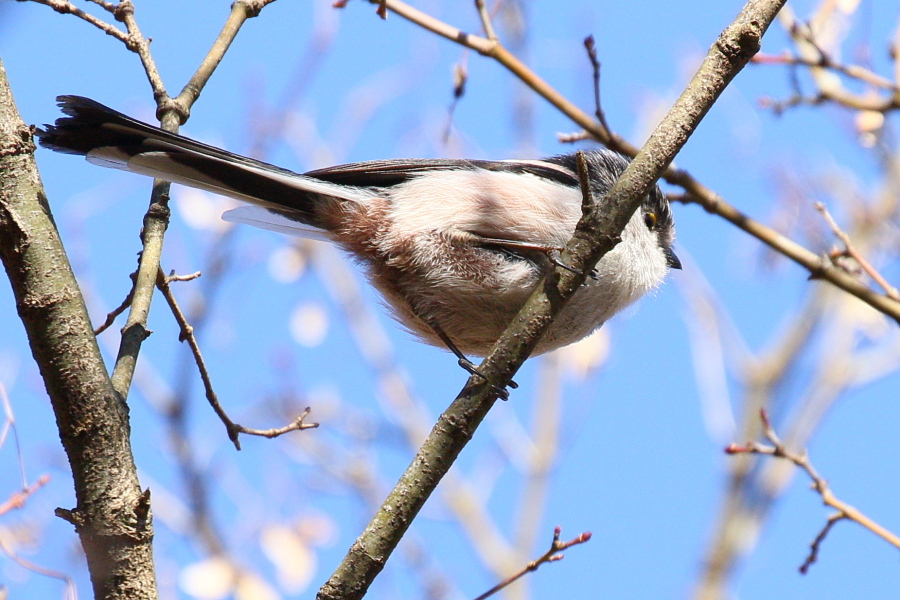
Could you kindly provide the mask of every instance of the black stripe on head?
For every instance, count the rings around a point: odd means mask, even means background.
[[[630,159],[606,148],[584,152],[585,157],[592,174],[592,193],[598,197],[606,194],[630,163]],[[658,185],[654,185],[643,201],[641,209],[644,214],[653,212],[657,219],[655,228],[658,232],[660,245],[664,251],[671,253],[671,248],[674,238],[674,222],[672,212],[668,201]],[[568,154],[545,159],[545,162],[556,163],[577,173],[577,162],[575,154]],[[678,262],[676,257],[673,262]]]
[[[604,149],[583,152],[592,174],[593,194],[600,196],[606,194],[630,163],[630,159],[616,152]],[[661,232],[672,230],[673,220],[668,201],[658,185],[654,185],[642,205],[643,211],[656,213],[658,228]],[[545,161],[558,164],[577,173],[577,162],[575,154],[566,154],[545,159]]]

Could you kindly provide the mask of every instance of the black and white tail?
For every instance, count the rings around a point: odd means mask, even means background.
[[[226,220],[246,223],[267,229],[302,235],[315,234],[308,228],[327,228],[322,209],[322,196],[352,202],[364,202],[372,196],[369,190],[331,183],[222,150],[141,122],[90,99],[77,96],[58,96],[57,101],[65,116],[35,132],[42,146],[59,152],[83,155],[93,164],[125,170],[209,191],[249,203],[265,210],[242,207],[226,214]]]

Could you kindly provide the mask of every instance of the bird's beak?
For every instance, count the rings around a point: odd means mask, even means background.
[[[666,262],[667,266],[673,269],[682,269],[682,265],[680,260],[671,248],[672,247],[664,248],[664,254],[666,258]]]

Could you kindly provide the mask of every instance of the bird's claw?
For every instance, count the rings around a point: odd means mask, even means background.
[[[460,358],[457,363],[465,370],[472,375],[480,377],[490,384],[492,389],[498,394],[499,398],[505,401],[509,399],[509,392],[505,388],[492,383],[491,383],[487,376],[482,373],[472,362],[464,358]],[[508,386],[514,389],[518,387],[517,383],[511,380]]]

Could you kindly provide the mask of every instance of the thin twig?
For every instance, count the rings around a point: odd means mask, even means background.
[[[127,398],[141,346],[150,333],[146,326],[170,212],[168,206],[169,182],[154,180],[150,206],[144,220],[142,235],[142,249],[135,287],[134,296],[122,334],[122,339],[111,378],[114,387],[122,398]],[[188,117],[192,106],[245,21],[257,15],[261,9],[274,0],[238,0],[233,3],[228,19],[198,69],[175,99],[169,97],[160,81],[149,51],[149,42],[144,42],[135,24],[131,5],[126,0],[117,5],[116,16],[125,22],[135,42],[132,49],[140,55],[157,103],[157,115],[164,130],[177,133],[178,128]]]
[[[584,41],[584,46],[587,52],[592,68],[595,108],[595,115],[604,129],[609,130],[602,108],[600,90],[600,73],[601,65],[597,57],[595,42],[593,36],[589,34]]]
[[[160,267],[158,271],[156,284],[166,300],[181,330],[180,341],[186,341],[190,348],[199,371],[204,386],[206,397],[211,406],[225,426],[229,437],[237,450],[241,449],[239,438],[240,433],[271,438],[276,437],[291,431],[300,430],[318,427],[318,423],[304,423],[304,419],[309,413],[311,409],[307,408],[291,423],[283,427],[263,430],[248,428],[233,422],[221,406],[212,387],[211,379],[204,360],[198,343],[193,333],[193,327],[188,323],[169,286],[169,281],[182,281],[196,277],[198,273],[186,276],[165,275]]]
[[[843,513],[834,513],[827,518],[826,523],[814,539],[810,544],[810,551],[803,563],[798,569],[800,573],[805,575],[808,571],[809,567],[816,562],[822,542],[824,541],[833,526],[839,521],[847,518]]]
[[[770,442],[771,446],[752,441],[742,445],[733,443],[724,450],[729,454],[756,454],[767,455],[791,461],[805,472],[812,482],[812,487],[821,497],[823,504],[837,510],[842,518],[854,521],[900,550],[900,538],[868,517],[852,506],[836,498],[824,478],[819,475],[810,462],[806,453],[798,454],[787,449],[776,434],[769,420],[765,410],[761,408],[760,413],[765,438]],[[831,527],[827,525],[812,544],[813,552],[817,557],[820,543]],[[813,555],[812,560],[808,559],[801,568],[801,573],[816,559]],[[829,521],[838,519],[832,515]]]
[[[557,133],[557,141],[564,144],[573,143],[589,139],[593,139],[591,135],[587,131],[583,130],[582,131],[570,133]]]
[[[154,95],[154,99],[159,103],[162,99],[168,97],[160,75],[150,52],[150,39],[143,37],[134,18],[134,7],[130,0],[121,0],[115,8],[113,13],[116,19],[124,23],[129,36],[125,42],[127,48],[137,54],[140,59]]]
[[[823,217],[833,232],[841,241],[845,247],[843,254],[855,260],[864,271],[884,290],[887,295],[895,300],[900,301],[900,292],[894,287],[889,284],[884,278],[865,258],[852,243],[849,235],[842,230],[822,202],[815,202],[814,207]]]
[[[183,282],[190,281],[196,279],[200,277],[202,273],[199,271],[190,274],[184,275],[177,275],[173,272],[166,276],[166,282]]]
[[[105,33],[121,41],[127,45],[128,43],[128,34],[122,31],[114,26],[99,19],[75,6],[67,0],[30,0],[33,2],[47,6],[61,14],[71,14],[85,21],[98,28]]]
[[[818,60],[800,57],[785,51],[782,55],[773,55],[760,53],[752,59],[752,63],[764,65],[779,65],[802,66],[812,68],[825,68],[839,73],[848,77],[894,93],[900,92],[900,88],[890,80],[858,65],[847,65],[836,62],[825,54]]]
[[[271,439],[292,431],[316,428],[320,425],[317,423],[305,423],[304,420],[311,412],[311,407],[306,407],[296,419],[287,425],[279,428],[259,429],[248,428],[239,424],[231,424],[235,431],[246,434],[269,438]]]
[[[485,5],[484,0],[475,0],[475,4],[480,18],[485,35],[489,41],[497,41],[498,39],[492,25],[490,16]]]
[[[105,321],[93,330],[94,336],[98,335],[110,327],[114,323],[116,318],[126,310],[131,304],[134,297],[134,283],[129,291],[129,292],[120,305],[112,311],[108,313]],[[136,272],[132,274],[132,280],[136,276]]]
[[[528,563],[525,567],[515,574],[509,577],[473,600],[484,600],[506,587],[525,575],[535,571],[543,564],[558,561],[564,558],[563,551],[573,546],[581,544],[590,540],[593,535],[589,532],[584,532],[575,538],[566,542],[560,542],[559,537],[561,533],[561,527],[557,526],[554,530],[553,538],[549,549],[542,555],[538,558]]]
[[[50,481],[50,476],[45,474],[39,477],[35,482],[21,490],[13,493],[7,500],[0,505],[0,516],[11,510],[22,508],[29,497],[40,488]]]

